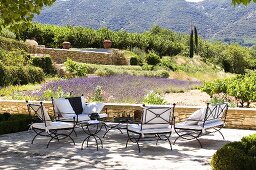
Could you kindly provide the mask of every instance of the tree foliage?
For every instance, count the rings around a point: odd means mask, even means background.
[[[254,1],[252,2],[256,2],[256,0],[232,0],[233,4],[237,5],[238,4],[242,4],[247,5],[251,2]]]
[[[203,91],[210,95],[211,97],[215,94],[219,94],[221,93],[226,94],[226,95],[235,97],[242,107],[244,107],[244,103],[247,103],[247,107],[249,107],[249,104],[256,101],[256,72],[251,72],[244,75],[238,75],[235,77],[222,80],[218,80],[211,82],[206,82],[201,89]]]
[[[189,57],[192,58],[193,58],[194,54],[194,39],[193,41],[194,34],[193,36],[194,32],[193,34],[193,29],[191,29],[190,37],[189,46]]]
[[[21,1],[13,0],[1,0],[0,3],[0,26],[6,26],[11,25],[18,22],[23,21],[31,21],[34,16],[34,14],[39,14],[43,6],[48,6],[52,4],[56,0],[25,0]]]

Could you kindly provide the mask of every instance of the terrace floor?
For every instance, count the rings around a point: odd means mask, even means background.
[[[32,145],[30,143],[34,135],[33,131],[28,131],[4,135],[0,135],[0,169],[133,169],[131,170],[138,169],[173,169],[177,170],[182,169],[210,169],[210,159],[217,149],[229,142],[239,140],[244,136],[255,133],[256,131],[250,130],[224,129],[222,131],[227,140],[222,140],[222,137],[217,133],[202,137],[201,140],[204,148],[200,148],[196,141],[182,142],[177,142],[177,144],[173,145],[173,150],[170,150],[168,142],[159,142],[157,147],[154,142],[143,143],[141,146],[141,153],[138,153],[137,146],[133,144],[128,145],[128,148],[125,148],[126,136],[126,132],[122,135],[116,131],[111,131],[103,141],[104,146],[97,151],[95,145],[91,142],[88,148],[81,149],[81,145],[85,135],[83,131],[78,130],[78,137],[73,136],[76,143],[75,146],[67,141],[55,142],[55,141],[51,143],[48,149],[46,149],[47,140],[43,139],[36,139]]]

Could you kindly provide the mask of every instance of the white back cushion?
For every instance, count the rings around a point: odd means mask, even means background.
[[[58,110],[61,114],[75,114],[75,112],[72,107],[68,99],[62,98],[58,98],[60,99],[54,99],[54,104]]]
[[[206,108],[202,108],[198,110],[197,110],[191,114],[185,122],[185,125],[194,125],[199,123],[197,122],[204,120],[206,112]]]
[[[145,106],[143,115],[143,119],[142,123],[153,123],[157,124],[155,123],[162,124],[160,123],[168,124],[169,120],[170,122],[171,117],[172,107],[164,107],[166,108],[161,107],[157,108],[159,107],[146,107]]]
[[[94,102],[93,103],[89,103],[85,104],[83,112],[83,114],[99,113],[100,113],[104,107],[104,103],[100,103]]]
[[[30,105],[30,106],[35,112],[40,119],[46,122],[47,125],[50,125],[52,121],[51,120],[49,115],[48,112],[44,106],[40,107],[42,106],[38,104],[39,105],[32,105],[34,104]]]

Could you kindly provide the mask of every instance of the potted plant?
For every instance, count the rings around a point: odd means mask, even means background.
[[[111,48],[112,44],[112,41],[110,40],[104,40],[103,43],[104,48],[106,49]]]
[[[61,44],[63,45],[63,49],[69,49],[71,47],[71,43],[67,41],[65,41]]]

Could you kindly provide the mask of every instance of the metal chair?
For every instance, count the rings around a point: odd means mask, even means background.
[[[175,140],[174,143],[175,144],[177,140],[181,138],[185,140],[197,140],[200,145],[201,149],[202,148],[202,144],[198,138],[204,135],[215,132],[219,132],[223,138],[224,139],[225,139],[223,134],[222,134],[220,130],[225,126],[226,117],[228,108],[228,104],[224,103],[226,104],[209,105],[209,103],[207,103],[207,107],[205,108],[200,109],[193,113],[189,118],[182,122],[178,123],[174,123],[174,129],[178,136]]]
[[[30,102],[26,101],[29,114],[32,115],[36,115],[39,119],[40,122],[34,123],[31,124],[31,128],[36,134],[33,138],[31,143],[33,144],[33,143],[37,136],[44,136],[50,138],[47,144],[47,148],[48,148],[51,141],[53,140],[57,140],[59,141],[64,139],[67,138],[71,139],[71,140],[75,145],[75,143],[72,137],[71,138],[71,134],[74,130],[75,124],[75,118],[73,118],[73,123],[62,122],[58,121],[51,121],[50,117],[42,102],[39,103],[41,104],[28,103]]]
[[[128,138],[126,144],[126,148],[127,146],[129,141],[136,143],[139,151],[140,153],[140,147],[139,142],[141,141],[156,140],[156,146],[159,140],[167,140],[169,143],[172,151],[172,145],[170,139],[172,131],[172,126],[174,110],[175,104],[172,105],[160,106],[143,106],[144,111],[141,118],[141,122],[138,124],[128,124],[127,127],[127,132]]]

